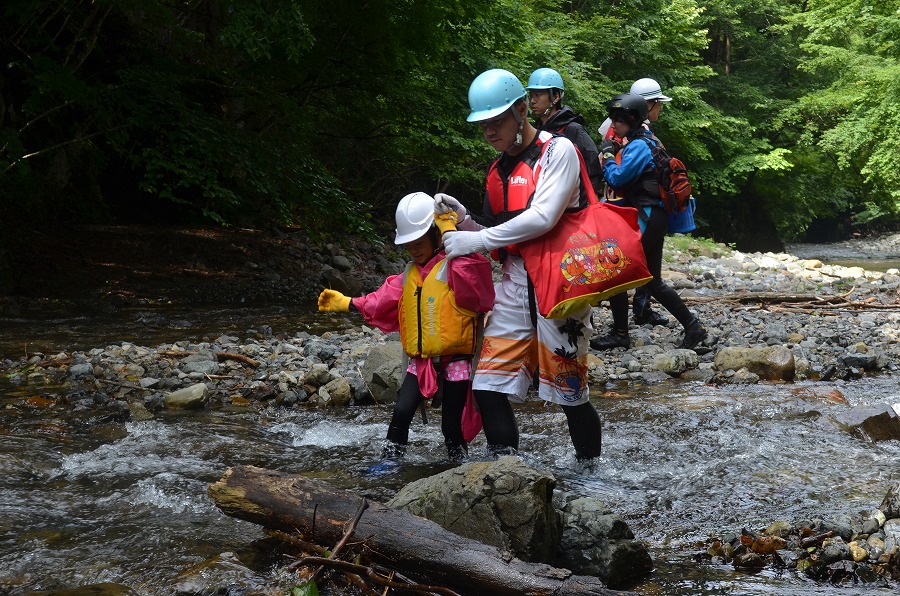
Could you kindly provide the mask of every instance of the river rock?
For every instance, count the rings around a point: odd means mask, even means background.
[[[93,375],[93,366],[89,363],[73,364],[69,369],[69,373],[70,377],[75,378],[79,378]]]
[[[314,388],[318,388],[323,386],[330,382],[335,378],[329,370],[327,365],[322,363],[316,363],[309,369],[303,379],[303,384]]]
[[[355,296],[361,293],[362,283],[356,276],[348,274],[331,267],[325,267],[321,273],[321,285],[328,288],[338,291],[348,296]]]
[[[169,393],[165,395],[165,408],[201,409],[208,403],[209,395],[209,390],[205,383],[198,383],[188,387]]]
[[[331,261],[331,265],[336,269],[342,272],[347,272],[351,270],[353,266],[349,259],[343,255],[340,254],[332,256]]]
[[[645,546],[635,539],[631,530],[624,521],[602,502],[592,497],[584,497],[571,500],[563,507],[564,529],[559,551],[559,564],[578,574],[596,576],[611,586],[618,586],[649,575],[653,567],[652,560]]]
[[[888,360],[883,350],[874,350],[869,348],[863,342],[849,347],[846,354],[841,358],[842,363],[848,367],[859,368],[868,371],[878,370],[883,368],[887,365]]]
[[[350,403],[352,395],[351,385],[346,378],[340,377],[333,380],[319,388],[320,405],[335,407],[342,407],[346,406]]]
[[[553,506],[553,490],[557,482],[552,475],[526,467],[518,457],[506,456],[494,461],[468,463],[436,475],[416,481],[403,487],[387,504],[433,521],[452,532],[491,545],[506,549],[525,561],[555,564],[562,531],[562,516]]]
[[[699,364],[699,356],[694,350],[682,349],[676,349],[653,356],[653,365],[655,369],[666,373],[674,377],[679,376],[688,370],[696,368]]]
[[[900,403],[894,406],[887,404],[881,404],[874,407],[857,407],[837,414],[833,417],[839,426],[862,438],[867,438],[874,442],[900,439],[900,418],[897,413],[897,409],[900,409]]]
[[[881,522],[882,524],[888,519],[900,518],[900,482],[899,482],[889,489],[878,509],[883,513],[885,519]]]
[[[792,381],[795,375],[795,365],[793,352],[785,346],[777,345],[764,347],[726,347],[719,350],[715,358],[715,368],[720,371],[747,369],[765,380],[775,381],[779,380]]]
[[[374,400],[379,403],[393,403],[396,399],[398,390],[405,372],[403,350],[399,341],[390,341],[383,344],[377,344],[372,347],[361,370],[361,374]]]
[[[712,379],[713,383],[719,385],[726,384],[739,385],[743,384],[746,385],[757,384],[760,380],[760,376],[744,367],[735,370],[729,369],[715,374]]]
[[[840,537],[829,538],[824,540],[819,550],[819,561],[823,564],[827,565],[835,562],[850,558],[850,550],[848,544]]]

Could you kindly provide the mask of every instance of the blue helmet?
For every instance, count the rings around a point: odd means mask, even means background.
[[[564,84],[561,75],[555,70],[548,68],[539,68],[533,72],[529,78],[528,83],[526,88],[530,90],[533,89],[537,90],[548,89],[559,89],[564,91]]]
[[[511,107],[516,101],[525,97],[526,92],[518,78],[510,72],[502,69],[490,69],[477,76],[470,85],[468,95],[471,112],[467,118],[467,122],[476,122],[491,119],[501,114]]]

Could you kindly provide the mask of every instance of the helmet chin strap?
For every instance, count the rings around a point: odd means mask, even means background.
[[[518,123],[518,129],[516,135],[516,139],[514,143],[510,149],[514,149],[522,145],[523,139],[522,135],[522,131],[524,126],[524,122],[513,105],[513,112],[514,116]]]
[[[549,115],[555,104],[553,97],[552,98],[553,93],[551,89],[549,98],[550,104],[544,111],[540,117],[541,118],[545,117]],[[563,97],[564,92],[560,91],[559,98],[555,101],[560,103]]]

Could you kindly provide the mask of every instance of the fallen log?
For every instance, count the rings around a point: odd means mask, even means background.
[[[433,522],[373,501],[367,501],[350,538],[357,542],[363,542],[374,560],[432,584],[450,587],[460,594],[483,595],[573,596],[623,594],[609,589],[597,577],[577,576],[568,570],[520,560],[497,548],[448,532]],[[365,498],[336,489],[318,480],[250,466],[229,468],[220,480],[209,485],[207,493],[225,514],[257,524],[269,529],[298,534],[302,540],[329,546],[344,538],[344,529],[357,515]]]

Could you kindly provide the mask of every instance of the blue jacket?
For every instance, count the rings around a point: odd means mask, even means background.
[[[659,191],[659,187],[654,159],[649,145],[637,137],[644,137],[655,146],[657,145],[650,131],[641,129],[635,133],[628,135],[628,142],[620,152],[619,162],[614,158],[609,158],[605,160],[603,171],[604,178],[609,185],[620,192],[628,203],[634,207],[656,206],[661,205]]]

